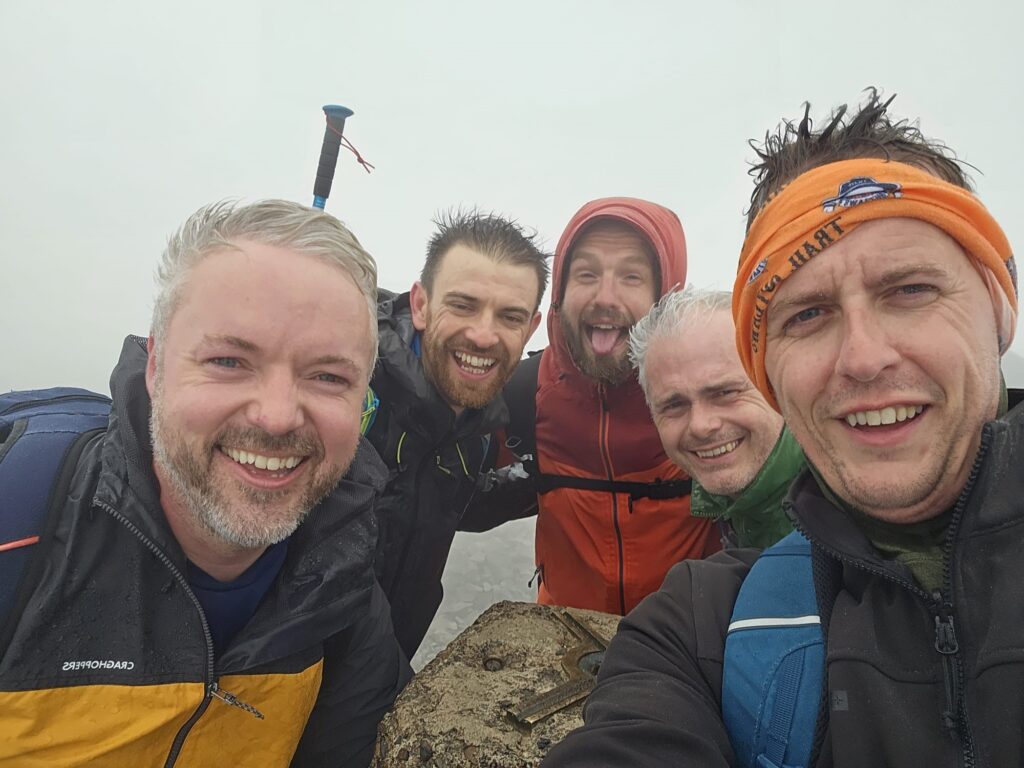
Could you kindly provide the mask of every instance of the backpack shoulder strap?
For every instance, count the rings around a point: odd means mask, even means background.
[[[532,352],[518,364],[503,393],[509,412],[509,422],[506,428],[506,447],[514,453],[523,463],[525,468],[530,475],[536,474],[537,468],[535,427],[536,423],[536,397],[538,385],[539,367],[543,350]]]
[[[723,719],[739,765],[752,768],[798,768],[809,764],[822,690],[824,670],[824,646],[811,566],[811,544],[796,530],[761,554],[740,588],[726,637],[723,673],[722,703]]]
[[[110,398],[84,390],[69,388],[13,392],[0,395],[0,497],[3,501],[0,517],[0,627],[13,606],[24,574],[41,538],[45,538],[50,513],[61,506],[80,454],[88,440],[106,429],[110,407]]]

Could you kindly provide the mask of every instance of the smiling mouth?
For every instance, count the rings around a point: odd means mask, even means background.
[[[452,353],[458,367],[462,370],[474,375],[483,375],[489,372],[497,363],[497,359],[493,358],[475,355],[461,351],[456,351]]]
[[[911,420],[915,418],[923,412],[926,406],[922,405],[898,405],[886,407],[878,410],[857,411],[849,413],[843,418],[851,427],[871,427],[886,426]]]
[[[273,457],[226,446],[219,446],[221,452],[243,467],[275,473],[279,476],[284,476],[290,473],[305,460],[306,456]]]
[[[737,439],[710,449],[692,451],[701,459],[708,459],[718,457],[733,452],[740,444],[743,440]]]

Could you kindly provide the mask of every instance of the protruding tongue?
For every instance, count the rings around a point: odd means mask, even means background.
[[[619,339],[620,333],[620,329],[605,329],[593,328],[591,336],[592,347],[595,353],[600,355],[610,353]]]

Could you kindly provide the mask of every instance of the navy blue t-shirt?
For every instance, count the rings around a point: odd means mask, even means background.
[[[287,553],[287,539],[269,547],[249,568],[233,581],[222,583],[191,562],[187,564],[189,585],[201,604],[211,631],[216,656],[220,656],[234,637],[253,616],[258,606],[279,573]]]

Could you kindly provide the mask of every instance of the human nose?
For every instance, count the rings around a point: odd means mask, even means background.
[[[691,404],[688,428],[693,437],[699,440],[714,436],[721,428],[722,422],[717,408],[700,402]]]
[[[295,380],[290,374],[283,372],[272,372],[262,377],[249,407],[248,420],[269,434],[284,435],[301,427],[304,423],[304,414]]]
[[[487,349],[492,347],[499,342],[499,338],[495,325],[494,318],[488,315],[484,314],[475,318],[466,330],[465,335],[468,341],[480,349]]]
[[[620,303],[613,276],[603,275],[598,282],[596,294],[594,298],[594,304],[599,307],[610,308],[618,307]]]
[[[842,337],[835,368],[837,374],[857,381],[866,382],[874,380],[882,371],[898,362],[900,355],[891,343],[890,330],[868,309],[859,309],[845,314],[841,332]]]

